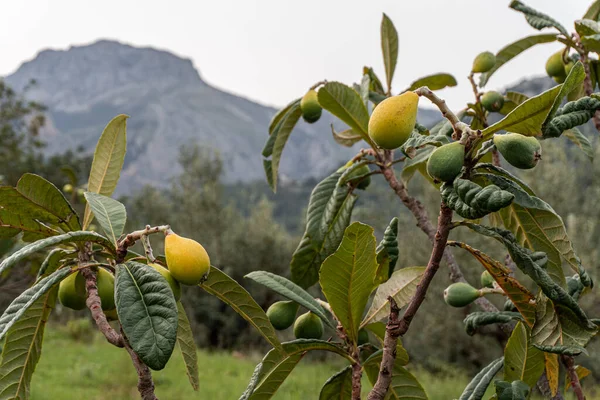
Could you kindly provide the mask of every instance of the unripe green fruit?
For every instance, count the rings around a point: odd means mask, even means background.
[[[558,76],[553,76],[552,78],[556,83],[560,84],[564,83],[566,79],[566,75],[562,75]]]
[[[58,297],[61,304],[66,307],[76,310],[83,310],[86,306],[86,296],[85,279],[79,271],[71,274],[66,278],[60,282],[59,286]]]
[[[562,50],[550,56],[546,63],[545,68],[547,73],[550,77],[561,76],[566,76],[565,69],[565,65],[562,56],[563,52]]]
[[[309,123],[313,123],[317,121],[321,116],[322,112],[322,108],[318,101],[318,96],[317,92],[313,88],[305,94],[301,100],[300,105],[303,119]]]
[[[370,168],[366,165],[364,165],[358,168],[357,168],[348,176],[348,180],[349,182],[353,182],[353,178],[362,176],[363,175],[370,173]],[[367,177],[361,179],[358,183],[356,187],[359,189],[364,190],[370,185],[371,181],[371,176],[367,176]]]
[[[321,339],[324,330],[323,323],[320,318],[316,315],[309,311],[309,312],[303,314],[297,318],[294,324],[294,334],[297,339]]]
[[[278,330],[284,330],[290,327],[294,322],[298,308],[298,304],[293,301],[281,301],[274,303],[267,309],[266,314],[274,328]]]
[[[492,112],[497,112],[501,110],[504,104],[504,97],[499,93],[495,91],[489,91],[484,94],[481,98],[481,103],[486,110]]]
[[[494,144],[498,150],[506,160],[509,163],[515,167],[521,169],[530,169],[535,167],[541,158],[541,147],[539,141],[534,137],[525,136],[517,133],[508,133],[506,134],[495,134],[493,140]]]
[[[496,62],[496,58],[494,54],[488,51],[481,53],[477,55],[473,62],[472,72],[479,73],[483,73],[487,72],[493,68]]]
[[[494,286],[494,281],[495,281],[491,274],[486,270],[484,271],[483,271],[480,278],[482,287],[493,288]]]
[[[444,299],[447,304],[453,307],[464,307],[470,304],[474,301],[481,296],[481,292],[467,283],[463,282],[458,282],[452,284],[444,290]]]
[[[68,194],[72,193],[73,189],[73,186],[70,184],[65,184],[63,187],[63,192],[67,193]]]
[[[358,346],[363,345],[369,342],[369,336],[368,332],[364,329],[360,329],[358,333],[358,337],[357,344],[360,345]]]
[[[169,285],[174,295],[175,301],[179,301],[181,297],[181,287],[179,282],[174,279],[169,270],[160,265],[156,263],[147,264],[153,268],[163,276]]]
[[[427,163],[427,172],[432,178],[439,181],[448,182],[453,181],[459,174],[464,163],[465,147],[459,142],[453,142],[439,147],[432,152]]]
[[[569,61],[565,66],[565,75],[569,75],[570,72],[573,67],[574,67],[575,63],[574,61]]]
[[[113,274],[102,268],[99,268],[97,275],[97,284],[98,294],[101,300],[102,308],[104,310],[111,310],[115,308],[114,293],[114,278]]]
[[[399,95],[385,99],[376,106],[369,120],[368,131],[370,137],[380,148],[391,150],[395,149],[403,145],[411,135],[416,123],[419,97],[416,93],[409,91]]]

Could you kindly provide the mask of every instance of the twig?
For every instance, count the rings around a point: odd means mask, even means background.
[[[319,86],[327,84],[328,82],[327,80],[323,80],[321,81],[320,81],[316,83],[312,86],[311,85],[310,90],[314,90]]]
[[[479,92],[476,84],[474,80],[474,74],[475,73],[471,72],[468,77],[469,82],[470,81],[474,95],[477,104],[478,102],[479,104],[481,95]]]
[[[582,389],[577,373],[575,370],[574,362],[574,358],[571,356],[562,355],[561,359],[563,363],[567,369],[567,372],[571,380],[571,385],[576,396],[578,400],[585,400],[585,396]]]
[[[135,244],[139,240],[148,235],[156,233],[161,232],[167,233],[172,232],[169,225],[164,225],[152,227],[151,228],[148,224],[145,229],[132,232],[126,235],[123,239],[119,241],[117,248],[117,256],[115,259],[116,263],[118,264],[123,262],[127,254],[127,249]]]
[[[153,263],[157,260],[156,259],[153,254],[153,251],[151,245],[150,240],[148,235],[143,235],[141,239],[142,244],[144,248],[146,257],[149,262]],[[147,225],[147,229],[151,226]]]

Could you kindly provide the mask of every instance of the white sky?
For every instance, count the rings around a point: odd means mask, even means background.
[[[525,36],[539,33],[529,26],[522,15],[508,8],[509,0],[300,0],[188,0],[105,0],[101,1],[61,0],[3,1],[0,28],[0,75],[10,74],[24,61],[33,58],[37,52],[45,48],[65,49],[74,44],[86,44],[101,38],[115,39],[135,45],[151,46],[171,51],[180,56],[191,58],[205,80],[210,84],[269,105],[280,106],[303,94],[310,85],[323,78],[350,83],[360,80],[363,65],[372,65],[383,79],[379,34],[380,14],[384,11],[394,22],[400,36],[400,52],[394,87],[398,92],[419,76],[437,72],[450,72],[460,81],[458,86],[440,93],[456,109],[471,99],[471,90],[466,78],[474,56],[484,50],[497,51],[506,44]],[[517,81],[520,77],[543,74],[546,59],[560,45],[546,44],[533,49],[504,67],[490,80],[489,87],[499,88]],[[525,3],[558,19],[569,31],[573,30],[572,20],[582,17],[591,0],[526,0]]]

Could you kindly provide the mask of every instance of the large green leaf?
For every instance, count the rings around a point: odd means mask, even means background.
[[[28,399],[29,395],[31,379],[41,355],[44,332],[48,317],[55,304],[58,289],[54,288],[35,301],[21,317],[8,331],[1,355],[0,366],[0,399]]]
[[[95,150],[90,173],[87,190],[90,192],[97,193],[110,197],[116,188],[124,162],[127,144],[126,143],[126,121],[129,116],[121,114],[112,119],[105,128],[98,142]],[[87,204],[84,213],[83,229],[87,228],[91,222],[91,209]]]
[[[555,116],[562,103],[564,98],[571,92],[582,84],[585,78],[585,73],[583,65],[579,60],[571,69],[563,84],[560,86],[560,90],[554,101],[553,105],[544,122],[544,125],[549,122],[549,120]]]
[[[402,308],[409,303],[415,293],[425,269],[424,267],[413,267],[409,268],[404,268],[397,271],[391,276],[389,280],[378,287],[369,310],[361,323],[361,328],[371,323],[381,321],[387,319],[389,315],[390,307],[388,296],[393,297],[399,307]]]
[[[23,232],[23,241],[30,242],[45,238],[52,236],[58,235],[59,231],[46,225],[39,221],[28,216],[20,215],[5,209],[0,206],[0,239],[8,239],[12,238],[21,232]]]
[[[532,27],[538,30],[551,27],[555,28],[562,34],[566,37],[570,39],[570,35],[567,31],[559,22],[545,14],[538,11],[527,6],[521,2],[517,0],[513,0],[510,5],[511,8],[524,14],[527,21]]]
[[[211,267],[207,280],[200,285],[201,288],[230,306],[242,317],[253,326],[254,326],[263,337],[277,349],[281,349],[281,345],[274,329],[265,313],[248,292],[237,282],[222,271],[215,267]]]
[[[322,290],[338,320],[345,329],[346,333],[351,341],[356,343],[361,319],[370,294],[374,288],[374,281],[377,269],[376,252],[375,254],[376,241],[372,228],[356,221],[346,229],[342,242],[337,251],[327,258],[321,267],[319,280]]]
[[[65,250],[60,248],[55,248],[50,251],[42,263],[38,271],[37,280],[55,271],[61,264],[61,260],[66,257],[69,253]],[[76,257],[76,255],[71,254],[71,257]]]
[[[556,41],[557,35],[555,34],[542,34],[540,35],[536,35],[523,38],[504,47],[496,55],[496,63],[492,69],[485,73],[481,74],[479,85],[480,87],[484,87],[487,83],[490,77],[503,65],[524,51],[538,44],[548,43]]]
[[[600,13],[600,0],[595,0],[589,7],[585,14],[584,13],[583,19],[590,19],[596,21],[598,20],[598,17]]]
[[[299,104],[299,103],[301,99],[299,98],[292,101],[282,109],[277,112],[273,117],[269,125],[269,135],[271,135],[276,129],[279,123],[287,113],[294,105]],[[270,154],[264,156],[266,157],[272,153],[268,153]]]
[[[588,157],[591,162],[594,158],[594,149],[590,141],[578,128],[575,127],[570,129],[563,132],[563,135],[573,143],[579,148],[581,149],[584,154]]]
[[[315,300],[316,299],[299,286],[284,277],[265,271],[255,271],[246,275],[245,277],[265,286],[279,294],[295,302],[309,310],[318,316],[334,330],[336,327],[327,316],[322,306]]]
[[[459,399],[460,400],[481,400],[483,397],[489,385],[494,377],[502,367],[504,362],[503,357],[495,360],[481,370],[471,381],[464,390]]]
[[[319,104],[325,109],[348,125],[355,133],[360,134],[366,142],[372,144],[372,142],[368,135],[368,129],[369,115],[360,95],[355,90],[348,86],[339,82],[329,82],[319,89],[318,97]]]
[[[428,400],[426,392],[416,378],[405,368],[396,361],[391,372],[392,378],[388,394],[386,399],[423,400]],[[369,357],[363,364],[364,369],[370,382],[374,385],[377,380],[382,359],[382,352],[377,352]]]
[[[521,380],[529,386],[535,385],[545,369],[545,360],[543,352],[534,347],[531,341],[529,329],[519,321],[515,327],[506,345],[504,352],[504,380],[510,382],[517,380]]]
[[[431,90],[438,90],[443,89],[447,87],[453,87],[457,85],[457,82],[453,75],[446,73],[437,73],[420,78],[412,83],[407,90],[412,91],[424,86],[428,87]]]
[[[55,216],[60,221],[66,225],[71,230],[80,230],[81,226],[77,215],[75,211],[59,189],[50,182],[40,176],[30,173],[26,173],[21,177],[17,183],[16,190],[22,195]]]
[[[0,187],[0,207],[4,213],[13,214],[22,218],[35,220],[48,225],[63,226],[61,227],[67,228],[66,221],[45,207],[31,200],[17,190],[17,188],[5,186]]]
[[[70,232],[60,235],[51,237],[34,242],[23,247],[5,259],[0,264],[0,274],[1,274],[13,265],[35,253],[48,247],[62,244],[84,242],[91,241],[99,244],[108,249],[111,253],[115,253],[114,245],[104,237],[94,232],[82,231],[75,232]]]
[[[600,34],[600,24],[593,19],[583,19],[581,20],[576,20],[574,23],[576,32],[578,33],[580,37],[589,35]]]
[[[177,340],[185,365],[188,378],[192,387],[197,392],[199,388],[199,375],[197,351],[192,330],[184,308],[181,302],[177,302],[178,317]]]
[[[56,284],[62,280],[72,272],[69,268],[65,268],[59,270],[44,278],[24,291],[15,299],[11,303],[0,317],[0,343],[13,326],[24,316],[26,312]]]
[[[322,388],[319,396],[319,400],[352,400],[352,367],[348,366],[332,376],[327,380]]]
[[[600,52],[600,34],[593,34],[595,35],[591,35],[585,36],[581,38],[581,42],[585,47],[588,50],[598,53]]]
[[[515,321],[524,321],[523,317],[519,312],[505,311],[497,311],[493,312],[473,312],[467,315],[463,321],[467,334],[474,335],[479,327],[494,324],[506,324]]]
[[[381,32],[381,44],[387,83],[388,91],[391,91],[391,85],[396,67],[398,55],[399,44],[397,31],[389,17],[384,13],[382,18],[380,30]]]
[[[115,299],[117,311],[122,328],[133,350],[147,366],[157,371],[163,369],[170,358],[177,340],[178,314],[176,302],[172,291],[163,276],[150,266],[132,261],[127,261],[126,263],[117,265],[115,281]]]
[[[91,192],[85,192],[84,195],[88,204],[106,235],[115,245],[117,247],[119,238],[123,232],[126,220],[126,210],[124,205],[118,201],[103,195]]]

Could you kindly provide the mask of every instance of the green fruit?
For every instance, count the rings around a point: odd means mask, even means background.
[[[479,73],[483,73],[487,72],[493,68],[496,62],[496,58],[494,54],[488,51],[481,53],[477,55],[473,62],[472,72]]]
[[[569,75],[570,72],[573,67],[574,67],[575,63],[574,61],[569,61],[565,66],[565,75]]]
[[[294,334],[297,339],[321,339],[324,330],[323,323],[320,318],[316,315],[309,311],[309,312],[303,314],[296,319],[293,330]]]
[[[491,274],[486,270],[484,271],[483,271],[480,278],[482,287],[492,288],[494,287],[494,283],[495,281]]]
[[[556,83],[560,84],[564,83],[566,79],[566,75],[562,75],[558,76],[553,76],[552,78]]]
[[[550,77],[561,76],[566,76],[565,67],[562,56],[563,52],[562,50],[550,56],[546,63],[545,68],[547,73]]]
[[[69,194],[73,192],[73,186],[70,184],[65,184],[63,187],[63,192]]]
[[[438,181],[449,182],[458,176],[464,163],[465,147],[459,142],[453,142],[439,147],[432,152],[427,163],[427,172],[433,179]]]
[[[160,265],[156,263],[147,264],[152,267],[163,276],[169,285],[174,295],[175,301],[179,301],[181,297],[181,287],[178,281],[175,280],[169,271],[169,270]]]
[[[407,141],[415,127],[418,107],[419,96],[413,92],[409,91],[399,95],[388,98],[379,103],[375,108],[369,120],[368,131],[370,137],[379,147],[390,150],[398,148]]]
[[[459,283],[454,283],[445,289],[444,294],[444,299],[447,304],[453,307],[464,307],[470,304],[474,301],[481,296],[481,292],[467,283],[463,282],[457,282]]]
[[[99,268],[97,275],[97,284],[98,294],[101,300],[102,308],[104,310],[111,310],[115,308],[114,293],[114,276],[109,272],[103,268]]]
[[[58,297],[61,304],[66,307],[76,310],[83,310],[86,306],[86,296],[85,279],[80,272],[70,274],[67,278],[60,282],[59,286]]]
[[[365,344],[369,342],[369,336],[368,332],[364,329],[360,329],[358,333],[358,339],[357,343],[359,346]]]
[[[493,140],[494,144],[498,150],[506,160],[509,163],[515,167],[521,169],[530,169],[535,167],[537,163],[541,158],[541,147],[539,141],[534,137],[525,136],[517,133],[509,133],[505,134],[495,134]]]
[[[292,301],[281,301],[274,303],[267,309],[266,314],[274,328],[278,330],[284,330],[290,327],[294,322],[298,308],[298,304]]]
[[[367,164],[362,166],[357,168],[349,174],[348,178],[348,182],[354,183],[357,182],[359,183],[355,186],[359,189],[364,190],[370,185],[371,181],[371,176],[366,176],[368,177],[363,178],[359,181],[352,178],[363,176],[362,175],[370,174],[370,170]]]
[[[486,110],[492,112],[497,112],[501,110],[504,104],[504,97],[499,93],[495,91],[489,91],[484,94],[481,98],[481,103]]]
[[[321,116],[322,112],[322,108],[318,101],[318,96],[317,92],[313,88],[305,94],[301,100],[300,105],[303,119],[309,123],[313,123],[317,121]]]

